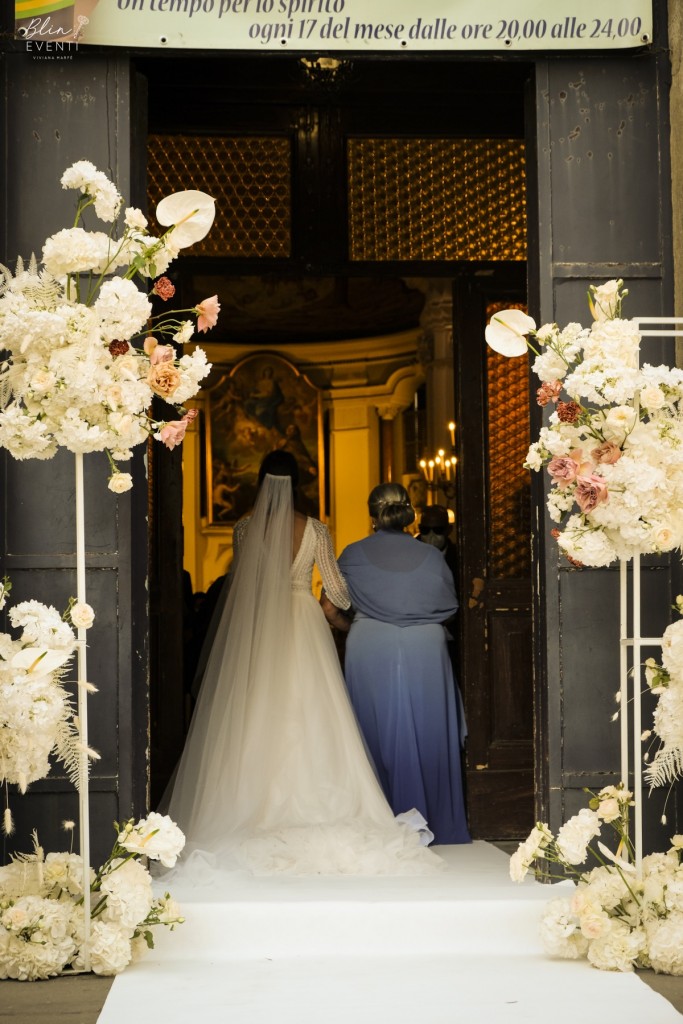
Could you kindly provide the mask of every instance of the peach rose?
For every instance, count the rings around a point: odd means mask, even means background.
[[[596,464],[604,464],[613,465],[621,458],[622,452],[618,445],[614,444],[613,442],[607,441],[592,450],[591,455]]]
[[[166,362],[162,362],[158,364],[152,364],[147,375],[147,382],[154,393],[160,397],[166,399],[171,397],[177,389],[181,380],[181,376],[178,370],[172,363]]]

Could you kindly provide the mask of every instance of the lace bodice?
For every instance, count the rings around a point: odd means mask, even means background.
[[[292,564],[290,572],[292,590],[311,592],[313,565],[317,564],[327,596],[334,605],[343,610],[349,609],[351,603],[346,584],[340,572],[334,553],[331,536],[327,527],[317,519],[308,517],[300,545]],[[245,517],[236,523],[233,536],[234,553],[237,559],[249,522],[249,517]]]

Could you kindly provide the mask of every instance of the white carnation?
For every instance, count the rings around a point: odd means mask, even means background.
[[[185,320],[182,324],[180,328],[173,336],[173,340],[178,344],[184,344],[190,341],[194,333],[194,326],[191,320]]]
[[[588,843],[594,837],[600,834],[601,823],[597,813],[587,808],[583,808],[560,828],[557,837],[557,847],[566,862],[573,865],[582,864],[586,858]]]
[[[132,208],[126,208],[124,217],[125,223],[127,227],[141,231],[144,231],[148,223],[147,219],[139,209],[130,207]]]
[[[532,365],[532,369],[542,381],[547,382],[558,380],[562,380],[566,374],[568,369],[566,361],[551,348],[536,357]]]

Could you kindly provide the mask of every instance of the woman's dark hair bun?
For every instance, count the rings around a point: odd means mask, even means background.
[[[296,489],[299,481],[299,470],[296,458],[288,451],[277,449],[268,453],[263,459],[259,470],[258,479],[258,484],[261,485],[266,475],[279,476],[289,476],[292,482],[292,490]]]

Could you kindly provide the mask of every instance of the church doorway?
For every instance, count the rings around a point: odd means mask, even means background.
[[[179,307],[185,308],[216,292],[223,307],[219,324],[202,344],[215,366],[199,426],[182,455],[153,459],[150,488],[152,515],[151,787],[153,804],[162,791],[183,743],[191,704],[192,656],[188,651],[187,622],[198,592],[203,595],[228,566],[232,516],[240,507],[239,480],[218,481],[211,439],[216,405],[241,374],[273,372],[319,396],[318,447],[307,455],[315,460],[317,507],[333,528],[337,549],[368,531],[364,502],[370,487],[386,477],[420,481],[420,461],[443,449],[458,459],[455,480],[421,484],[422,500],[450,506],[459,553],[459,672],[470,730],[466,756],[468,809],[474,837],[501,839],[525,834],[533,820],[531,589],[529,480],[518,468],[529,420],[528,371],[523,359],[508,367],[488,356],[482,338],[487,318],[496,307],[526,303],[527,223],[524,98],[530,67],[521,63],[408,60],[319,61],[265,57],[189,59],[140,58],[137,69],[148,96],[147,190],[150,208],[167,192],[190,186],[216,196],[219,216],[202,249],[180,259],[174,272]]]

